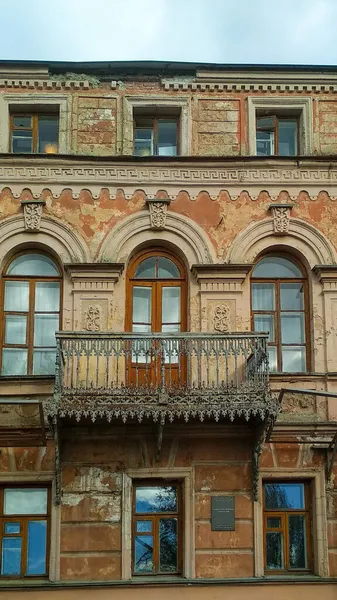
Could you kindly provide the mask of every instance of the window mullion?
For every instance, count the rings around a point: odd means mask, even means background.
[[[29,310],[27,328],[28,326],[27,345],[28,345],[27,352],[27,374],[33,374],[33,357],[34,335],[34,329],[35,295],[35,280],[30,280],[29,301]]]
[[[21,575],[24,576],[26,575],[27,567],[27,563],[28,541],[28,518],[20,518],[22,519],[17,519],[20,521],[22,541],[21,550]]]
[[[282,372],[283,367],[282,362],[282,341],[281,322],[280,299],[280,282],[276,280],[274,284],[275,286],[275,304],[276,312],[275,310],[276,329],[276,333],[275,340],[277,344],[277,354],[278,372]]]
[[[156,157],[158,154],[158,120],[156,116],[153,121],[153,153]]]
[[[278,145],[279,137],[279,119],[276,115],[275,117],[274,136],[274,153],[275,155],[279,155],[279,149]]]
[[[32,115],[33,122],[32,141],[33,151],[35,154],[38,150],[38,115],[36,114],[34,115]]]

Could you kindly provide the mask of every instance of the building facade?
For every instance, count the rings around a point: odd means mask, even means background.
[[[16,63],[9,61],[0,63],[0,325],[0,501],[1,539],[0,596],[12,600],[33,592],[36,598],[116,597],[167,598],[174,592],[182,598],[285,598],[337,597],[337,252],[337,70],[331,67],[231,66],[176,63]]]

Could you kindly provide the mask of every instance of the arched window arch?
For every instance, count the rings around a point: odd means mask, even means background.
[[[301,266],[290,257],[279,255],[269,255],[264,257],[258,262],[253,270],[251,279],[252,317],[254,331],[269,332],[268,344],[270,371],[275,372],[307,372],[309,365],[308,330],[308,306],[307,279]]]
[[[54,375],[56,348],[55,333],[60,327],[61,274],[58,265],[48,256],[38,252],[31,251],[17,255],[7,263],[2,273],[1,316],[1,375]]]

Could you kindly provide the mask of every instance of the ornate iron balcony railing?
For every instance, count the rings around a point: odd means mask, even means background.
[[[55,393],[54,399],[49,406],[49,414],[53,415],[97,418],[101,417],[126,419],[151,417],[155,420],[196,417],[202,419],[227,417],[231,418],[258,416],[263,419],[268,415],[276,414],[277,408],[273,403],[269,394],[268,375],[267,334],[164,333],[57,332],[57,355]]]

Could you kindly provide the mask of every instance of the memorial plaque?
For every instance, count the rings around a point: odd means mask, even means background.
[[[234,496],[213,496],[211,504],[211,529],[214,531],[231,531],[235,530],[235,500]]]

